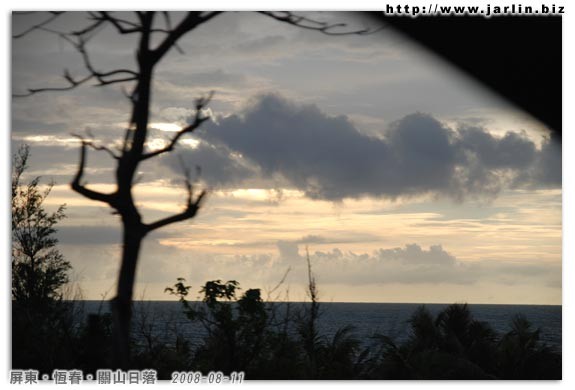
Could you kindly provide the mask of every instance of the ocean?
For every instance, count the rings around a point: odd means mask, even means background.
[[[318,329],[321,335],[328,337],[333,336],[339,328],[349,325],[353,326],[355,335],[367,345],[374,334],[384,334],[398,341],[402,341],[409,336],[408,320],[417,308],[423,304],[409,303],[331,303],[320,303],[320,317],[318,323]],[[201,342],[206,333],[202,325],[188,320],[183,313],[181,304],[176,301],[135,301],[134,306],[134,325],[133,335],[138,339],[145,339],[146,335],[152,335],[160,340],[167,342],[175,340],[175,334],[183,335],[194,346]],[[537,328],[541,330],[541,340],[561,353],[562,344],[562,307],[547,305],[512,305],[468,304],[474,319],[487,322],[497,332],[501,334],[509,331],[512,318],[521,313]],[[82,301],[84,314],[109,312],[109,302],[91,301]],[[448,304],[424,304],[432,314],[438,314]],[[294,313],[310,303],[290,303],[290,312]],[[276,313],[285,313],[287,303],[273,303]]]

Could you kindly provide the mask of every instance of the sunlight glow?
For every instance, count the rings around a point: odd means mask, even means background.
[[[156,139],[152,139],[146,143],[149,150],[153,151],[161,149],[165,147],[166,145],[166,141],[160,138],[154,138]]]
[[[278,190],[274,189],[250,188],[244,188],[242,189],[238,189],[231,191],[216,191],[216,194],[223,197],[230,197],[244,200],[261,201],[279,200],[279,198],[303,198],[305,195],[303,191],[288,189],[282,189]]]
[[[176,132],[181,130],[182,126],[179,125],[174,123],[164,123],[160,122],[158,123],[151,123],[150,126],[151,128],[166,132]]]
[[[77,138],[66,137],[66,138],[50,135],[34,135],[32,136],[27,136],[22,138],[23,141],[33,143],[41,143],[45,146],[67,145],[71,144],[75,144],[79,143]],[[13,138],[16,139],[16,137]]]
[[[181,139],[180,142],[182,144],[188,146],[192,149],[196,149],[198,148],[201,141],[197,139],[192,138],[188,138],[186,139]]]

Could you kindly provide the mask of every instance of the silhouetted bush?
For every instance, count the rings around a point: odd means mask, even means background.
[[[496,333],[488,324],[474,319],[467,305],[453,304],[442,311],[435,317],[423,306],[417,309],[409,321],[410,329],[410,336],[405,342],[397,344],[390,338],[383,335],[376,336],[372,352],[376,351],[371,359],[370,378],[387,379],[561,379],[561,355],[539,341],[539,330],[533,330],[530,323],[524,317],[517,317],[512,322],[512,330],[500,337]]]
[[[23,304],[17,301],[12,301],[12,368],[33,368],[38,370],[42,373],[51,373],[54,368],[70,368],[78,361],[75,349],[75,336],[76,330],[74,326],[73,308],[71,303],[59,301],[47,302],[42,305],[35,305]]]
[[[497,372],[500,378],[505,379],[560,379],[562,374],[561,367],[561,356],[546,345],[540,342],[540,329],[534,329],[530,323],[525,317],[518,315],[512,321],[512,329],[502,337],[498,344],[497,353]]]
[[[56,248],[57,242],[55,225],[65,217],[63,204],[52,213],[47,212],[43,205],[52,188],[52,182],[43,191],[40,186],[40,177],[36,177],[24,184],[22,179],[28,166],[30,151],[28,145],[22,145],[13,158],[11,191],[12,237],[11,259],[12,325],[12,365],[16,368],[34,367],[44,374],[55,367],[69,367],[75,362],[74,341],[74,304],[63,301],[63,288],[68,282],[68,275],[71,265]]]

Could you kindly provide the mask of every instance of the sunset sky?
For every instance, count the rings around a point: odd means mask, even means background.
[[[254,13],[225,13],[181,39],[183,54],[171,51],[158,68],[154,85],[150,149],[159,148],[193,116],[194,99],[212,90],[216,92],[209,110],[213,120],[193,136],[187,136],[175,153],[142,165],[141,178],[134,190],[146,222],[181,210],[185,201],[180,158],[190,166],[202,166],[197,186],[209,188],[209,197],[195,219],[159,230],[146,239],[140,260],[136,298],[172,299],[162,291],[183,276],[196,292],[208,279],[238,280],[242,287],[271,291],[287,273],[282,287],[271,294],[271,298],[295,300],[305,299],[306,267],[305,259],[307,247],[323,301],[561,304],[561,153],[545,126],[388,27],[368,36],[329,36],[288,26]],[[106,146],[121,140],[131,107],[120,88],[84,86],[72,91],[42,94],[12,100],[12,151],[22,142],[30,143],[32,155],[29,177],[39,175],[56,183],[47,202],[52,209],[65,202],[67,218],[59,224],[60,249],[73,266],[73,279],[81,286],[85,300],[113,296],[120,251],[120,222],[110,209],[72,192],[68,185],[77,167],[79,142],[70,134],[90,131]],[[81,58],[64,40],[39,31],[12,43],[12,90],[17,94],[29,87],[61,86],[64,67],[79,76],[82,71]],[[134,67],[134,42],[106,29],[87,45],[97,68]],[[112,190],[114,162],[106,153],[90,151],[86,179],[95,189]],[[375,23],[344,12],[311,16],[350,23],[350,30]],[[58,20],[61,29],[82,25],[84,16],[80,13]],[[22,32],[34,22],[26,16],[13,16],[13,33]]]

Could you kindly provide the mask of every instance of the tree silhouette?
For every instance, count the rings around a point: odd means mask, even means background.
[[[69,281],[67,273],[71,265],[55,247],[58,241],[54,236],[56,230],[54,226],[65,217],[64,212],[65,206],[61,205],[52,214],[46,211],[43,204],[53,185],[51,182],[45,191],[40,190],[40,177],[36,177],[26,184],[22,182],[22,176],[28,167],[29,149],[28,145],[22,145],[13,158],[11,191],[12,191],[11,207],[12,219],[12,299],[19,303],[33,307],[37,307],[61,298],[60,288]]]
[[[64,218],[65,205],[58,206],[55,211],[49,212],[45,207],[45,201],[54,184],[41,185],[40,177],[34,177],[29,180],[24,180],[30,154],[29,146],[24,144],[13,155],[11,192],[12,250],[11,284],[12,296],[12,332],[12,342],[11,355],[13,368],[22,368],[33,367],[45,372],[52,367],[65,365],[70,343],[69,335],[72,331],[71,318],[73,307],[63,300],[64,288],[69,280],[68,273],[71,268],[70,264],[58,250],[55,225]]]
[[[119,365],[125,368],[129,366],[129,336],[131,317],[131,307],[136,270],[142,240],[151,232],[171,224],[193,218],[197,213],[206,195],[206,190],[195,192],[186,169],[186,182],[187,200],[183,212],[145,224],[133,197],[135,175],[141,163],[172,151],[184,135],[191,134],[210,118],[203,113],[212,98],[212,93],[197,99],[195,103],[195,114],[190,124],[176,132],[163,148],[151,151],[146,148],[152,95],[152,83],[156,67],[171,49],[181,51],[178,45],[180,39],[200,26],[217,17],[222,12],[187,12],[175,23],[170,12],[136,12],[132,14],[109,12],[88,12],[86,25],[79,29],[71,31],[59,31],[53,27],[64,12],[49,12],[44,20],[13,36],[19,38],[38,31],[57,35],[72,45],[81,56],[86,73],[80,77],[74,77],[68,70],[64,71],[65,86],[28,89],[27,93],[17,96],[28,96],[42,92],[70,90],[93,81],[97,87],[128,83],[131,89],[125,94],[132,104],[129,125],[125,130],[122,145],[118,150],[96,143],[93,139],[78,135],[81,141],[80,156],[77,172],[71,184],[73,190],[89,199],[107,204],[120,216],[123,228],[121,265],[118,279],[116,295],[112,302],[112,307]],[[136,69],[120,68],[105,70],[96,69],[87,47],[89,40],[104,28],[113,28],[117,34],[136,36]],[[103,193],[87,187],[83,180],[88,148],[107,152],[116,162],[116,189],[110,193]],[[279,22],[331,35],[358,34],[368,34],[377,30],[368,28],[350,31],[345,23],[328,23],[293,13],[292,12],[258,12]]]

